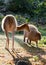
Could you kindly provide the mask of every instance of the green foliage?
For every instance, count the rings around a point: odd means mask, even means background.
[[[29,16],[25,15],[16,14],[15,16],[19,24],[25,23],[29,22],[29,18],[30,20]]]
[[[39,58],[37,55],[32,57],[35,59],[33,60],[38,61],[39,59]]]
[[[4,15],[0,13],[0,23],[1,21],[4,16]]]
[[[7,5],[8,10],[12,11],[12,12],[16,13],[20,12],[18,13],[23,13],[23,14],[27,13],[31,16],[30,19],[33,18],[33,19],[36,18],[39,22],[41,20],[42,22],[42,19],[45,20],[46,23],[46,1],[44,0],[10,0],[8,4]],[[27,20],[28,22],[28,19]]]
[[[24,0],[10,0],[8,4],[8,9],[15,12],[15,11],[18,12],[16,11],[24,12],[25,11],[24,7],[26,7],[24,5],[26,1]]]
[[[46,25],[44,26],[39,25],[39,27],[38,28],[41,33],[42,36],[46,36]]]
[[[0,0],[0,1],[0,6],[5,4],[4,3],[2,0]]]
[[[39,42],[38,46],[41,47],[45,45],[46,45],[46,36],[42,36],[42,38]]]
[[[15,16],[19,24],[21,24],[26,21],[26,19],[20,15],[17,15]]]

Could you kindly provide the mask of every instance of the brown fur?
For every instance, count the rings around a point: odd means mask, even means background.
[[[2,23],[2,30],[5,31],[6,37],[7,37],[6,42],[6,48],[8,51],[9,47],[9,41],[8,32],[11,32],[12,34],[12,51],[14,48],[14,33],[16,29],[16,31],[20,31],[23,30],[21,31],[25,30],[30,31],[28,25],[27,24],[23,24],[19,26],[17,26],[17,22],[14,16],[12,15],[7,15],[3,18]]]
[[[9,47],[9,41],[8,32],[11,32],[12,34],[12,49],[14,49],[14,32],[17,28],[17,22],[14,16],[12,15],[7,15],[3,18],[2,23],[2,30],[5,31],[6,37],[7,37],[6,40],[6,47],[5,47],[8,51]]]
[[[41,39],[41,34],[38,30],[37,27],[36,27],[33,25],[28,25],[30,29],[30,32],[26,31],[24,31],[24,42],[26,37],[28,38],[27,43],[29,39],[31,41],[29,42],[34,41],[37,43],[39,42],[37,41]]]
[[[29,26],[28,28],[28,24],[24,23],[26,24],[23,24],[19,26],[17,26],[17,31],[22,31],[27,30],[25,31],[30,31]]]
[[[9,32],[12,31],[10,32],[15,31],[16,26],[15,21],[13,17],[8,16],[5,20],[4,25],[4,29],[8,32]]]

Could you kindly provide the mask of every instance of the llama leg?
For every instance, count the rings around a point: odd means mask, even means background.
[[[6,33],[7,40],[6,38],[6,47],[5,47],[8,51],[9,47],[9,41],[8,32],[4,32]]]
[[[14,49],[14,32],[12,32],[12,52]]]

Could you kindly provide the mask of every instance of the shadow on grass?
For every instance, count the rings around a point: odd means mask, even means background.
[[[21,46],[26,50],[31,53],[34,53],[35,55],[39,53],[42,55],[45,54],[46,56],[46,53],[43,49],[31,46],[32,47],[30,47],[25,44],[24,43],[21,39],[15,38],[15,41],[19,43],[20,45]]]
[[[30,47],[25,44],[24,43],[21,39],[15,37],[15,41],[19,43],[21,47],[22,47],[27,51],[33,55],[36,56],[34,55],[38,55],[39,59],[44,63],[44,65],[46,64],[46,59],[42,58],[42,55],[46,55],[46,52],[41,48],[37,48],[32,46]]]
[[[42,58],[39,54],[39,57],[41,61],[42,63],[43,61],[43,65],[46,65],[46,59]]]
[[[15,64],[15,65],[22,65],[21,63],[21,61],[22,63],[24,62],[25,63],[26,62],[26,64],[23,64],[23,65],[32,65],[26,57],[23,58],[18,54],[16,52],[14,53],[14,51],[12,52],[8,50],[7,50],[13,58],[13,61],[14,63],[10,63],[14,65]],[[16,57],[14,56],[15,53]],[[17,63],[20,62],[20,64]],[[16,58],[17,57],[17,58]]]

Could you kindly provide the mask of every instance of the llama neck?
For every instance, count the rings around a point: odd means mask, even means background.
[[[28,24],[23,24],[19,26],[17,26],[17,31],[24,31],[25,30],[30,31],[29,28]]]

